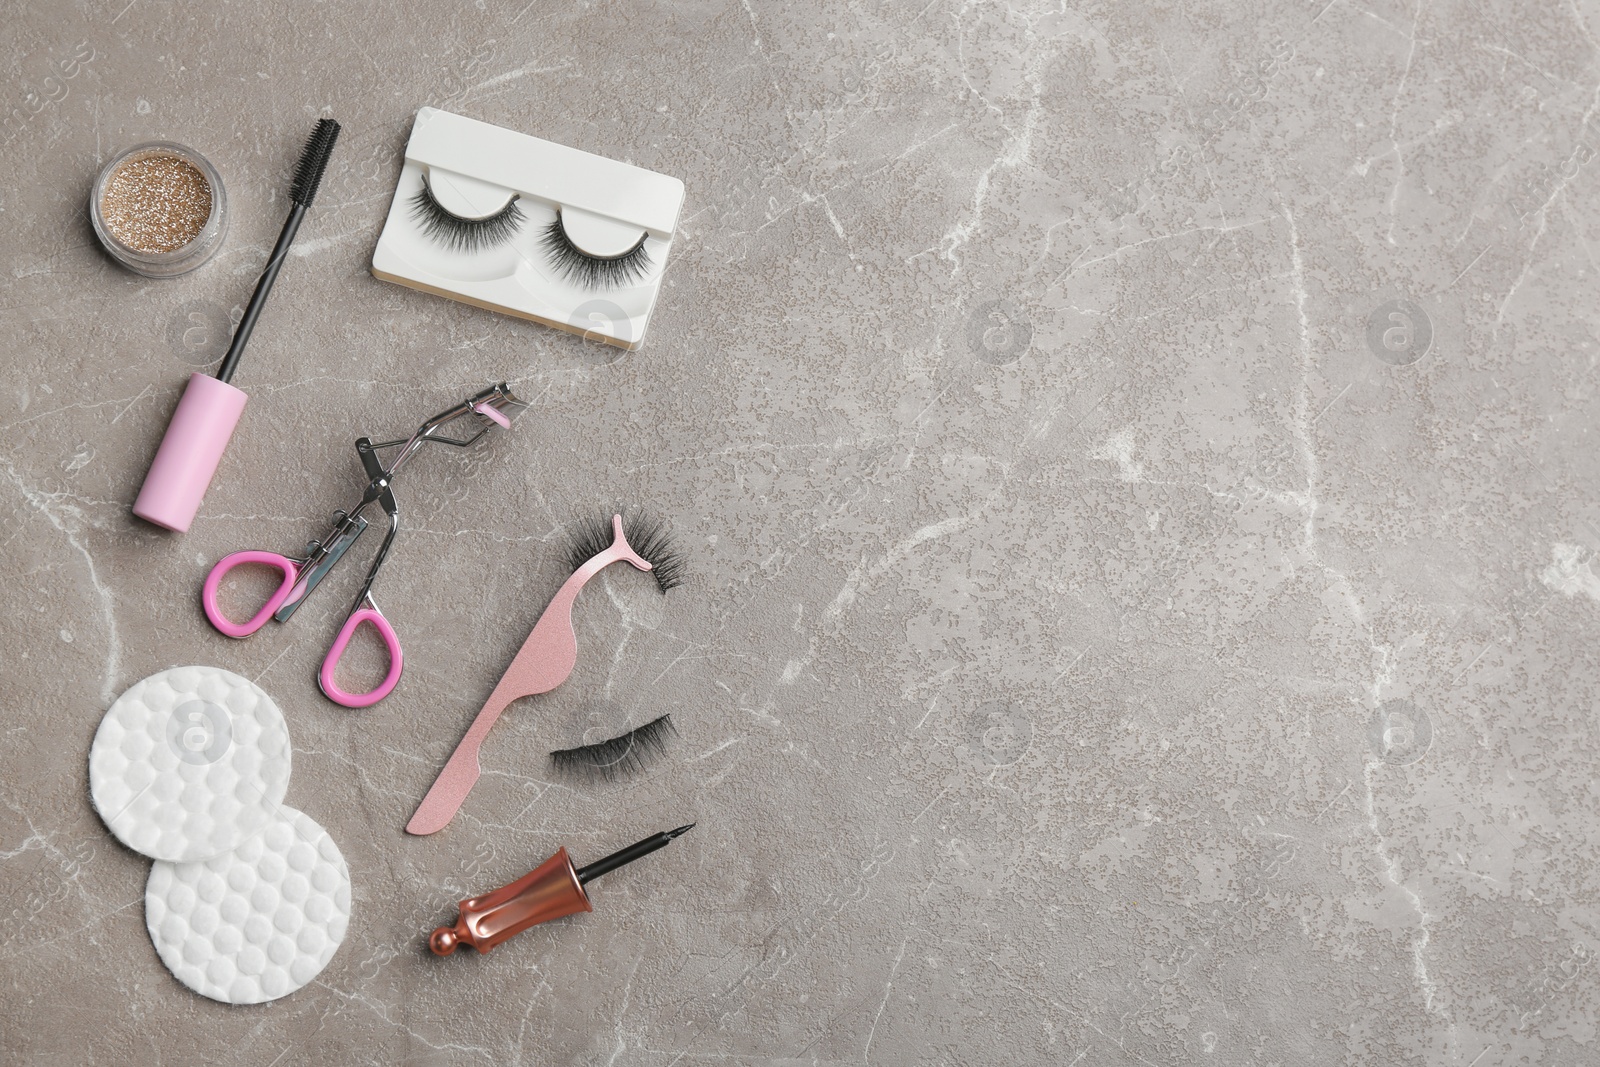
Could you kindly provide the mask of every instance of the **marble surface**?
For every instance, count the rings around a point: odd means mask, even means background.
[[[9,5],[0,194],[0,518],[0,1060],[8,1064],[1343,1064],[1578,1065],[1600,1061],[1600,790],[1595,776],[1600,620],[1600,463],[1595,462],[1600,3],[1437,0],[811,4],[185,4],[97,0]],[[284,707],[296,749],[288,801],[330,829],[355,878],[350,936],[315,983],[276,1004],[234,1009],[189,993],[160,964],[143,925],[148,861],[115,843],[88,804],[87,749],[104,709],[138,678],[184,662],[218,665],[259,681]],[[427,103],[682,177],[688,196],[651,335],[633,354],[373,280],[367,272],[415,108]],[[428,414],[502,378],[535,404],[511,433],[467,454],[427,454],[397,486],[406,527],[376,589],[409,652],[401,689],[376,709],[349,712],[320,697],[315,674],[371,545],[290,623],[236,643],[209,629],[196,596],[210,563],[239,547],[297,550],[361,485],[353,438],[405,434]],[[579,602],[580,665],[567,686],[514,707],[488,740],[484,779],[446,832],[412,839],[401,828],[558,583],[573,522],[616,505],[647,506],[671,522],[692,574],[666,598],[643,575],[608,572]],[[236,379],[252,402],[192,532],[176,537],[134,520],[128,508],[188,373],[213,365],[275,237],[298,144],[319,114],[346,128],[324,186]],[[192,276],[152,283],[120,269],[97,247],[84,209],[89,182],[113,151],[154,136],[193,144],[222,171],[234,212],[224,251]],[[596,911],[526,933],[486,956],[430,957],[422,939],[463,897],[509,881],[564,844],[581,860],[690,819],[695,832],[595,887]],[[670,711],[680,730],[664,761],[625,783],[556,776],[546,753]]]

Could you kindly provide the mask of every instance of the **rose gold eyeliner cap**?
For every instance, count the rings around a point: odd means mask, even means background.
[[[434,954],[449,956],[461,942],[470,945],[482,953],[529,927],[581,911],[593,910],[564,846],[536,869],[514,882],[483,896],[461,901],[459,918],[454,927],[438,927],[429,938],[429,945]]]

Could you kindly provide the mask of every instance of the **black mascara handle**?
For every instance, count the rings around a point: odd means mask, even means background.
[[[291,210],[235,333],[216,376],[222,382],[229,382],[234,374],[244,350],[284,261],[306,211],[305,204],[293,202]]]

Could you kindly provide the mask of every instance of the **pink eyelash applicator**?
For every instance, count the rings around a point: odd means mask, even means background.
[[[229,384],[306,211],[313,202],[341,126],[331,119],[320,119],[303,150],[288,194],[292,207],[216,375],[193,373],[176,409],[132,509],[134,514],[149,522],[180,533],[189,528],[247,402],[247,394]]]
[[[564,682],[576,666],[577,646],[571,613],[579,592],[590,579],[612,564],[623,560],[639,571],[652,572],[663,593],[680,581],[682,558],[673,550],[663,526],[636,519],[625,523],[621,515],[612,515],[609,525],[594,522],[582,529],[571,556],[575,568],[552,599],[405,828],[412,835],[428,835],[446,827],[480,777],[479,752],[486,735],[507,707],[522,697],[549,692]]]

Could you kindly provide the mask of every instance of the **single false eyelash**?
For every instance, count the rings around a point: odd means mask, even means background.
[[[420,189],[411,199],[412,213],[425,235],[453,251],[472,252],[502,243],[516,234],[526,219],[519,205],[519,198],[515,196],[503,207],[492,215],[480,218],[467,218],[454,214],[440,204],[433,196],[428,178],[424,173]]]
[[[607,781],[642,771],[665,755],[667,738],[677,733],[667,713],[615,738],[592,744],[551,752],[552,761],[559,770],[569,773],[594,774]]]
[[[664,522],[646,514],[624,513],[623,530],[628,543],[637,554],[652,564],[651,572],[663,594],[682,583],[686,571],[686,561]],[[612,546],[613,530],[609,512],[605,516],[596,515],[580,520],[574,532],[568,555],[569,568],[575,571],[590,559]]]
[[[615,288],[641,280],[653,269],[653,261],[645,247],[646,235],[642,235],[637,243],[627,251],[615,257],[596,257],[577,247],[566,234],[558,211],[556,219],[545,228],[540,243],[557,270],[568,281],[582,288],[594,290]]]

